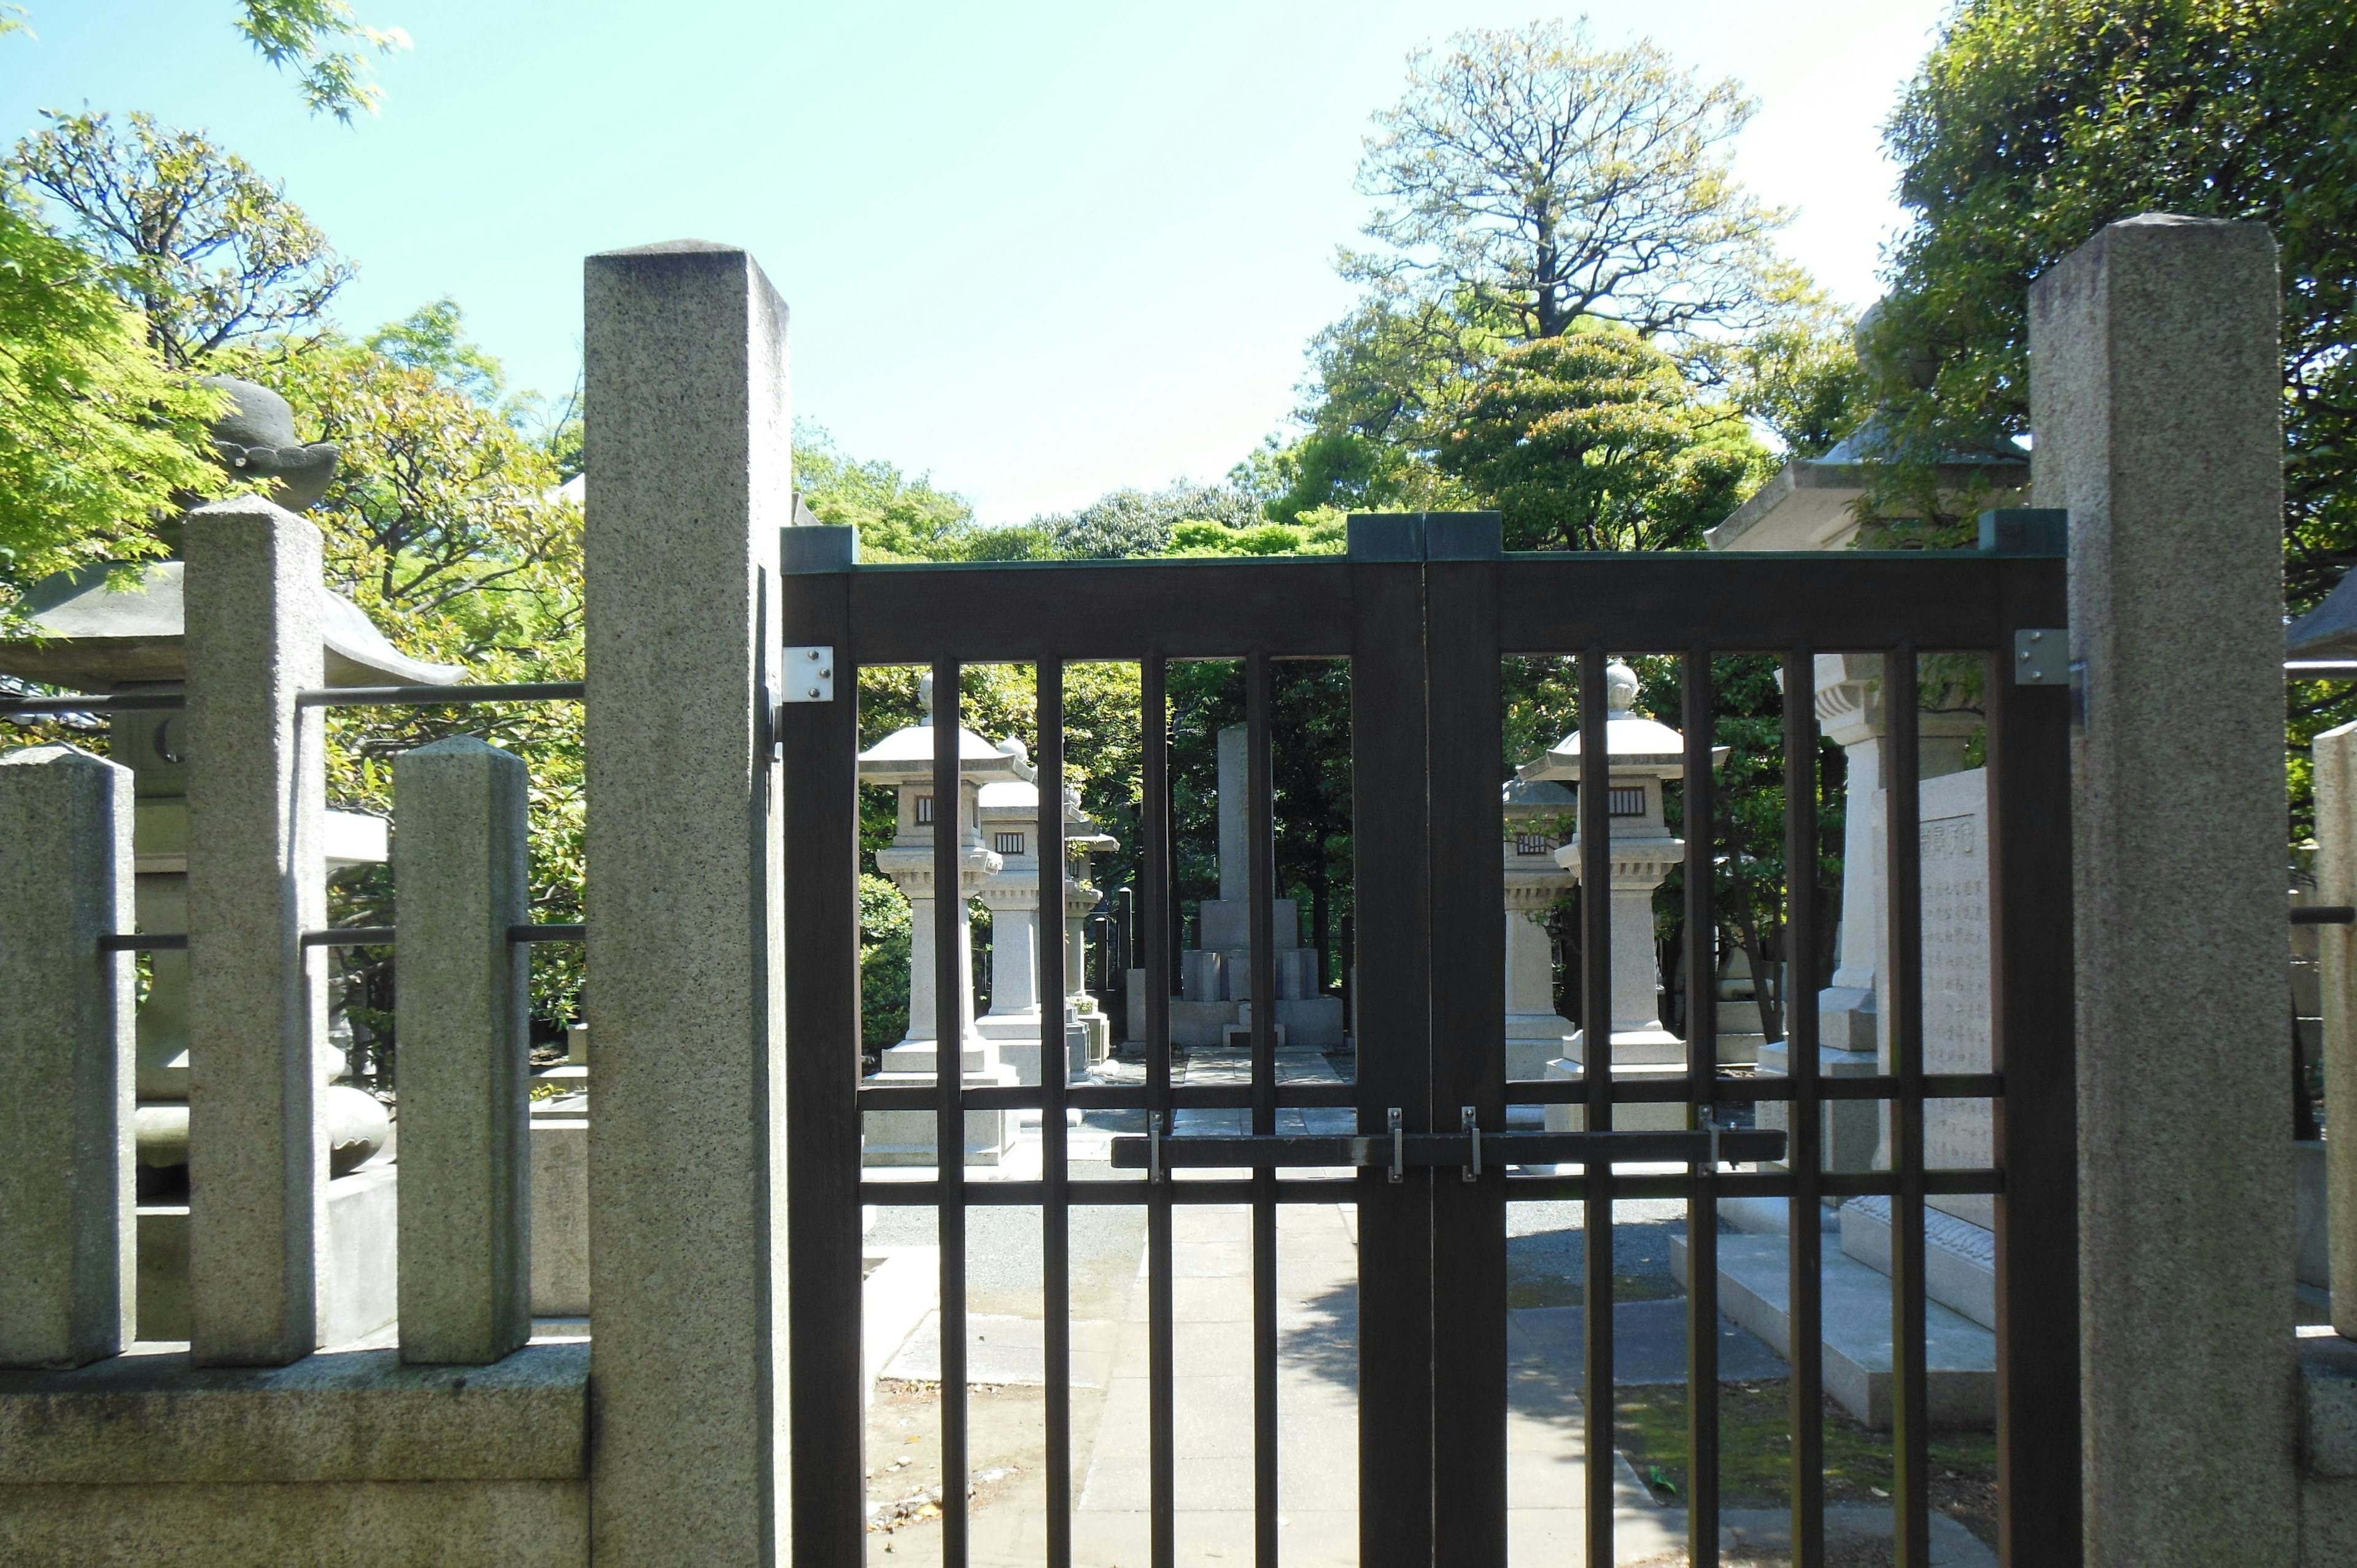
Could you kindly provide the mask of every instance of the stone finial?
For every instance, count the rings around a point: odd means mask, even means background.
[[[291,511],[303,512],[321,499],[337,469],[340,451],[333,442],[303,443],[296,435],[291,405],[279,393],[254,382],[225,376],[203,377],[200,383],[229,397],[230,410],[209,426],[216,458],[233,481],[268,483],[270,499]]]
[[[1639,690],[1639,680],[1632,669],[1623,661],[1614,658],[1607,666],[1606,678],[1608,713],[1613,716],[1630,713]]]

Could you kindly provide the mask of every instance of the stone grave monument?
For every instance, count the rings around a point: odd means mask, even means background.
[[[1577,802],[1571,790],[1559,782],[1513,779],[1502,790],[1505,929],[1505,1063],[1508,1080],[1545,1078],[1548,1063],[1566,1056],[1576,1026],[1555,1009],[1553,937],[1545,922],[1548,911],[1577,878],[1556,863],[1563,827],[1575,816]],[[1510,1119],[1539,1115],[1541,1107],[1509,1107]]]
[[[1180,994],[1170,1006],[1170,1036],[1174,1047],[1248,1046],[1252,1024],[1251,915],[1249,886],[1248,736],[1244,726],[1229,726],[1217,734],[1220,897],[1200,902],[1196,947],[1180,954]],[[1275,979],[1274,1018],[1278,1045],[1330,1051],[1344,1045],[1341,998],[1324,993],[1317,951],[1300,945],[1297,900],[1279,897],[1273,901]],[[1128,1037],[1139,1041],[1146,1037],[1144,971],[1130,970]]]
[[[977,808],[983,841],[1001,859],[1000,868],[983,884],[978,897],[991,911],[990,1008],[975,1024],[976,1033],[997,1045],[1002,1058],[1026,1085],[1039,1083],[1041,1004],[1039,990],[1039,943],[1044,939],[1039,907],[1039,787],[1028,780],[1010,779],[982,785]],[[1064,839],[1067,865],[1059,916],[1066,927],[1064,1006],[1068,1078],[1078,1079],[1110,1049],[1110,1022],[1082,986],[1086,917],[1098,902],[1098,889],[1086,879],[1089,856],[1117,846],[1081,809],[1078,789],[1067,785],[1064,804]]]

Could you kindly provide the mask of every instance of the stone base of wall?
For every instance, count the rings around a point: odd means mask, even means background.
[[[587,1344],[533,1346],[489,1367],[404,1367],[393,1349],[320,1354],[279,1369],[191,1369],[185,1352],[124,1356],[70,1372],[0,1372],[0,1562],[28,1567],[174,1564],[191,1568],[403,1563],[575,1566],[587,1563]]]

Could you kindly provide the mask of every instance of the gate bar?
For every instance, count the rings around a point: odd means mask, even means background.
[[[1789,1354],[1792,1440],[1792,1541],[1794,1563],[1813,1565],[1824,1562],[1822,1273],[1822,1170],[1818,999],[1813,949],[1816,903],[1818,768],[1813,653],[1802,648],[1783,656],[1786,923],[1782,1000],[1789,1072],[1792,1084],[1787,1155],[1792,1184],[1789,1212]]]
[[[1176,924],[1171,918],[1170,792],[1166,660],[1158,650],[1148,654],[1141,667],[1142,855],[1148,1124],[1167,1133],[1172,1114],[1169,1023],[1171,951]],[[1171,1187],[1166,1176],[1157,1172],[1146,1195],[1149,1337],[1149,1520],[1151,1568],[1175,1568],[1175,1375]]]
[[[1926,1337],[1923,1050],[1920,825],[1919,668],[1915,646],[1904,642],[1886,656],[1883,682],[1889,769],[1886,784],[1887,945],[1890,958],[1891,1040],[1898,1090],[1889,1107],[1893,1167],[1900,1186],[1891,1203],[1893,1381],[1894,1544],[1897,1568],[1930,1568],[1928,1464],[1928,1364]]]
[[[1065,917],[1063,669],[1060,659],[1044,654],[1035,666],[1038,739],[1036,782],[1039,808],[1037,818],[1040,1109],[1042,1139],[1042,1266],[1045,1397],[1046,1547],[1048,1568],[1071,1568],[1071,1549],[1068,1133],[1065,1096],[1071,1071],[1064,1033],[1068,930]]]
[[[1612,915],[1610,884],[1609,748],[1606,649],[1593,644],[1579,656],[1578,719],[1581,756],[1577,813],[1581,870],[1583,1079],[1587,1090],[1585,1126],[1589,1133],[1611,1131]],[[1586,1545],[1588,1568],[1610,1568],[1614,1563],[1615,1447],[1614,1369],[1613,1177],[1609,1168],[1584,1170],[1584,1376]]]
[[[1708,648],[1696,645],[1684,657],[1681,717],[1685,739],[1680,823],[1684,838],[1685,1016],[1689,1124],[1699,1128],[1715,1119],[1716,1047],[1715,784],[1712,768],[1715,721],[1712,662]],[[1697,1163],[1687,1202],[1688,1526],[1690,1568],[1718,1568],[1719,1416],[1717,1159]]]
[[[1110,1165],[1116,1169],[1247,1168],[1268,1173],[1279,1168],[1491,1167],[1516,1165],[1582,1165],[1586,1175],[1620,1165],[1682,1162],[1706,1165],[1712,1148],[1727,1162],[1772,1161],[1785,1155],[1786,1134],[1773,1130],[1687,1131],[1395,1133],[1388,1134],[1194,1135],[1157,1140],[1149,1136],[1118,1136],[1110,1141]]]
[[[1255,648],[1246,660],[1248,894],[1250,901],[1250,990],[1253,1105],[1252,1130],[1257,1135],[1274,1136],[1275,1130],[1274,923],[1275,881],[1269,658],[1265,649]],[[1253,1174],[1253,1322],[1254,1412],[1254,1536],[1256,1568],[1276,1568],[1278,1559],[1279,1498],[1276,1300],[1277,1221],[1274,1168],[1259,1168]]]
[[[966,1304],[966,1224],[963,1169],[964,1113],[961,1100],[964,1026],[961,963],[966,958],[960,852],[963,848],[960,667],[955,660],[937,660],[932,667],[934,967],[935,971],[936,1170],[940,1204],[937,1213],[940,1254],[939,1317],[942,1402],[942,1568],[966,1568],[969,1550],[968,1483],[969,1466]]]

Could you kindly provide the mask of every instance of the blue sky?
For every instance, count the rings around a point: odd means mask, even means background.
[[[1399,95],[1408,51],[1469,25],[1508,26],[1558,13],[1541,5],[1407,0],[961,5],[356,0],[364,20],[407,28],[415,48],[382,63],[383,113],[349,128],[305,114],[295,90],[231,33],[231,0],[26,0],[38,40],[0,39],[0,130],[21,134],[46,107],[150,110],[168,124],[201,126],[278,179],[361,270],[338,309],[361,329],[447,293],[520,384],[563,392],[578,364],[581,257],[600,249],[692,235],[752,249],[791,307],[795,407],[856,455],[884,456],[969,497],[990,522],[1078,506],[1113,487],[1217,477],[1289,415],[1309,337],[1350,302],[1329,263],[1365,216],[1351,182],[1369,114]],[[1787,249],[1852,306],[1875,297],[1878,248],[1900,220],[1878,129],[1947,9],[1947,0],[1599,0],[1588,12],[1605,39],[1649,37],[1708,76],[1737,76],[1763,104],[1738,148],[1738,171],[1765,199],[1800,209]]]

